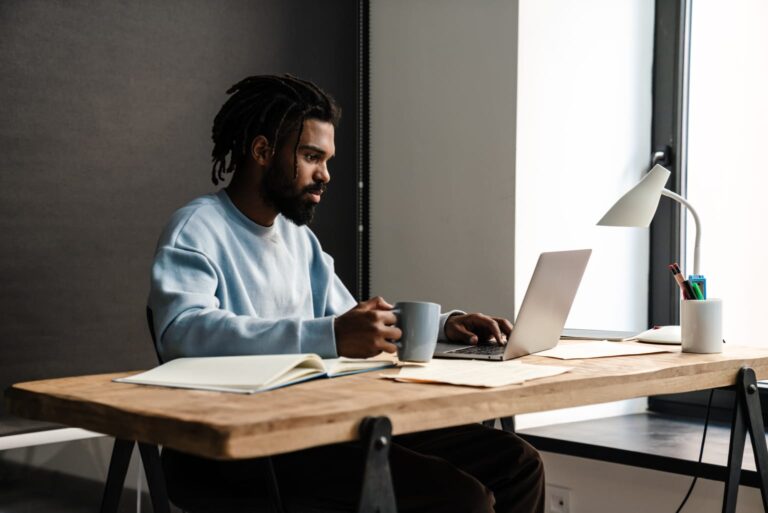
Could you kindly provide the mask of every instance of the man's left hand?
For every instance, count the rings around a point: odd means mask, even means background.
[[[506,318],[491,317],[481,313],[472,313],[470,314],[464,314],[452,315],[446,322],[444,331],[447,339],[453,342],[459,342],[475,345],[481,342],[487,342],[493,340],[500,344],[506,344],[507,338],[511,333],[512,329],[512,325]]]

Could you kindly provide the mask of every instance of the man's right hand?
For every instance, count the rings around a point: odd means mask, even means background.
[[[390,310],[394,307],[380,297],[374,297],[359,304],[344,314],[337,317],[334,322],[334,327],[337,351],[340,356],[355,358],[365,358],[377,355],[383,351],[390,353],[395,353],[398,347],[389,341],[401,339],[402,335],[401,330],[395,326],[396,322],[396,315]]]

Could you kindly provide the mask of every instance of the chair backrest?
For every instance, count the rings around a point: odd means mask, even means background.
[[[151,336],[157,359],[159,364],[162,364],[163,362],[158,349],[157,341],[154,329],[153,315],[152,311],[148,305],[146,308],[146,315],[148,327]]]

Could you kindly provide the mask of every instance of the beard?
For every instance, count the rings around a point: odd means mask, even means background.
[[[262,183],[262,193],[263,199],[285,217],[298,226],[306,225],[312,222],[317,204],[308,199],[303,199],[306,193],[322,193],[328,188],[324,182],[316,182],[297,191],[294,182],[291,178],[294,174],[292,169],[290,170],[280,162],[276,162],[265,174]]]

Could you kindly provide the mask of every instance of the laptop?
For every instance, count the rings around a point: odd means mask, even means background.
[[[493,344],[463,345],[439,342],[433,355],[438,358],[448,358],[494,360],[507,360],[556,347],[592,251],[592,249],[541,253],[524,298],[514,327],[506,345]]]

